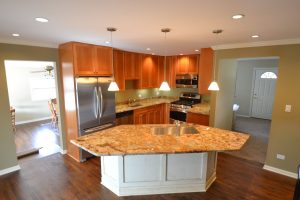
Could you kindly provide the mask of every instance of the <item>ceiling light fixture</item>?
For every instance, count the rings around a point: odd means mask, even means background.
[[[109,41],[105,41],[106,45],[107,44],[111,43]]]
[[[107,30],[108,31],[110,32],[110,42],[112,50],[112,80],[109,85],[108,90],[109,91],[119,91],[119,88],[115,80],[114,73],[114,57],[113,46],[112,33],[118,29],[112,27],[108,27]]]
[[[179,55],[183,55],[181,52]]]
[[[208,90],[213,91],[218,91],[220,90],[218,84],[215,79],[216,79],[215,71],[216,65],[216,57],[214,52],[213,58],[214,56],[213,62],[214,60],[213,69],[213,80],[210,84],[208,88]],[[216,30],[211,31],[217,36],[217,35],[223,32],[223,30],[222,29],[218,29]]]
[[[254,38],[258,38],[260,36],[258,35],[253,35],[250,37]]]
[[[17,33],[13,33],[12,36],[17,37],[19,37],[21,35]]]
[[[145,49],[148,51],[149,51],[152,49],[150,48]]]
[[[197,49],[194,51],[199,52],[199,50]]]
[[[34,19],[38,22],[45,23],[49,21],[49,20],[45,18],[38,17]]]
[[[165,42],[164,57],[164,80],[161,84],[160,88],[158,89],[161,91],[170,91],[170,87],[167,81],[166,80],[166,34],[172,30],[168,28],[163,28],[162,30],[161,28],[161,33],[162,31],[165,35]]]
[[[245,15],[243,14],[236,14],[238,15],[234,15],[233,14],[232,19],[241,19],[245,17]]]

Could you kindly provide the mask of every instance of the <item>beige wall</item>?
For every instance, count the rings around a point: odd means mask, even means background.
[[[251,112],[250,113],[251,105],[251,92],[252,86],[253,72],[254,68],[277,68],[278,66],[278,62],[279,62],[278,58],[270,58],[268,59],[258,59],[252,60],[254,59],[246,60],[238,60],[237,65],[237,69],[236,88],[234,102],[235,103],[240,105],[239,109],[237,112],[238,115],[246,116],[250,116]]]
[[[296,172],[297,165],[300,163],[300,146],[299,144],[300,138],[300,81],[299,76],[300,72],[300,45],[282,45],[266,47],[257,47],[222,50],[216,50],[217,66],[222,59],[232,59],[277,56],[279,57],[279,67],[278,78],[276,87],[274,104],[270,135],[266,161],[267,165],[291,172]],[[214,125],[215,114],[217,114],[215,111],[216,101],[220,101],[216,97],[216,93],[213,93],[211,101],[211,125]],[[288,113],[284,112],[285,104],[292,104],[292,112]],[[287,158],[284,160],[279,160],[275,158],[277,153],[284,154]],[[218,113],[219,112],[228,108],[219,108]],[[222,76],[222,74],[218,74],[218,78]],[[216,70],[219,71],[218,66]]]
[[[46,48],[29,46],[19,45],[6,44],[0,43],[0,106],[0,115],[1,119],[0,126],[0,170],[13,166],[17,164],[16,156],[16,152],[13,134],[11,126],[11,121],[10,117],[8,96],[4,64],[4,60],[28,60],[51,61],[55,61],[57,64],[57,69],[59,69],[58,61],[58,50],[53,48]],[[61,91],[61,78],[57,78],[59,88],[58,86],[59,91]],[[62,99],[58,98],[59,104],[62,105]],[[62,133],[63,141],[65,141],[65,135]],[[57,70],[58,77],[60,77],[59,70]],[[60,130],[65,130],[62,126]],[[65,114],[61,112],[62,115]]]

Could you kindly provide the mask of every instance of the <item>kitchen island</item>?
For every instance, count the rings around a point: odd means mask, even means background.
[[[106,187],[119,196],[172,193],[195,192],[206,191],[216,178],[216,173],[217,151],[234,150],[240,149],[249,137],[248,135],[199,125],[187,125],[182,127],[173,125],[159,124],[161,125],[152,125],[123,125],[97,132],[89,135],[83,136],[71,142],[96,156],[101,157],[101,183]]]

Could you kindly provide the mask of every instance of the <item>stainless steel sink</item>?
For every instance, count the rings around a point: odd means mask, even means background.
[[[153,134],[159,135],[163,135],[167,134],[172,135],[176,135],[178,136],[184,134],[197,134],[200,132],[197,129],[192,126],[169,126],[167,127],[154,127],[151,129]]]

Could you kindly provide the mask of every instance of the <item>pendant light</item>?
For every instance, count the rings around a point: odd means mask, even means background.
[[[166,33],[170,32],[170,29],[168,28],[163,28],[162,30],[161,28],[161,33],[162,31],[165,35],[165,50],[164,55],[165,53],[164,58],[164,80],[161,84],[160,88],[158,89],[161,91],[170,91],[170,88],[168,82],[166,80]]]
[[[112,27],[108,27],[107,30],[108,31],[110,32],[110,40],[112,51],[112,80],[109,85],[108,90],[109,91],[119,91],[119,88],[115,80],[114,73],[114,57],[113,46],[112,33],[118,29]]]
[[[208,88],[208,90],[213,91],[218,91],[220,90],[218,84],[215,79],[216,77],[215,70],[216,66],[215,68],[216,64],[216,59],[215,52],[213,56],[214,63],[213,76],[213,80],[210,84]],[[218,34],[222,33],[224,31],[220,29],[216,29],[218,30],[213,30],[213,33],[217,35]]]

